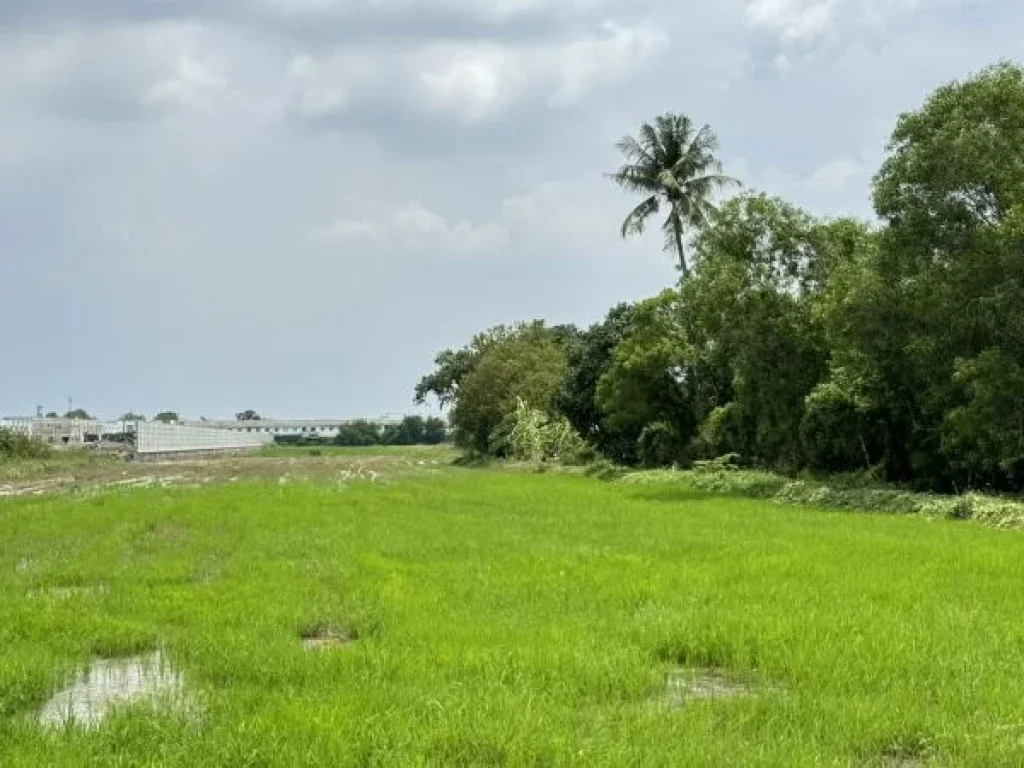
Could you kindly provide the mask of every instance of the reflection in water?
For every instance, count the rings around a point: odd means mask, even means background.
[[[99,659],[92,662],[71,685],[57,693],[42,709],[39,718],[42,725],[61,727],[72,722],[85,727],[95,727],[117,707],[142,702],[156,703],[161,701],[177,699],[179,704],[184,690],[183,676],[169,664],[161,651],[144,656],[114,659]]]

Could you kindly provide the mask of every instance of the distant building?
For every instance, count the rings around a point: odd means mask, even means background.
[[[363,421],[375,424],[381,427],[400,424],[402,419],[381,418],[379,419],[332,419],[310,420],[272,420],[268,419],[247,421],[233,420],[211,421],[183,421],[179,423],[185,426],[200,427],[211,429],[221,429],[236,432],[282,436],[290,435],[304,437],[331,438],[338,435],[341,428],[357,421]]]
[[[0,427],[35,438],[52,445],[80,445],[101,439],[105,435],[136,434],[140,422],[101,422],[97,420],[55,419],[32,417],[0,418]],[[337,436],[341,428],[357,421],[369,422],[381,427],[400,424],[402,419],[385,417],[374,419],[265,420],[240,421],[236,420],[202,421],[178,421],[178,426],[230,431],[237,433],[328,439]]]
[[[106,430],[103,424],[97,420],[52,418],[17,417],[0,419],[0,427],[33,438],[50,445],[79,445],[99,440]]]

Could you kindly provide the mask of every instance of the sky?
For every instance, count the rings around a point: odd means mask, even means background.
[[[750,188],[778,194],[821,215],[871,216],[870,183],[898,114],[917,107],[935,87],[1002,59],[1024,59],[1024,4],[1012,0],[269,0],[5,0],[0,15],[0,415],[66,410],[67,400],[103,417],[174,410],[187,417],[226,417],[247,407],[273,417],[353,417],[414,412],[411,390],[441,349],[462,344],[478,329],[535,317],[584,325],[599,320],[611,305],[653,295],[677,279],[657,229],[638,241],[623,242],[617,229],[634,201],[602,175],[618,166],[615,141],[664,111],[679,111],[717,130],[725,169]]]

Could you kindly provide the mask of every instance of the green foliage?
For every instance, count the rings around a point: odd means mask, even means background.
[[[381,444],[382,431],[379,425],[365,420],[357,420],[340,427],[338,433],[333,439],[334,444],[342,446],[369,446]]]
[[[645,427],[654,423],[661,423],[682,441],[688,441],[696,428],[694,398],[699,396],[699,382],[696,377],[687,377],[695,356],[687,334],[685,313],[678,291],[667,291],[657,297],[640,303],[635,308],[631,327],[615,349],[611,365],[598,382],[596,393],[597,402],[606,423],[613,429],[627,433],[631,432],[639,438]]]
[[[687,449],[687,442],[672,425],[662,422],[654,422],[644,427],[637,441],[637,457],[640,465],[650,467],[660,467],[688,462]]]
[[[989,349],[974,359],[957,361],[953,380],[963,391],[963,403],[948,414],[944,425],[943,452],[951,458],[951,464],[958,475],[966,477],[968,485],[991,483],[1002,486],[1008,483],[1015,487],[1024,487],[1024,371],[1015,359],[1002,349]]]
[[[380,443],[386,445],[437,445],[447,440],[447,429],[444,421],[436,417],[423,418],[417,415],[405,416],[400,424],[386,426],[380,437]]]
[[[575,429],[603,455],[621,463],[635,462],[636,443],[640,430],[635,424],[610,424],[598,404],[598,386],[601,379],[611,368],[616,348],[632,330],[635,322],[636,307],[621,303],[612,309],[604,320],[580,334],[578,340],[567,348],[567,372],[560,388],[554,399],[554,409],[564,416]]]
[[[514,412],[506,418],[492,437],[492,452],[506,455],[521,460],[532,462],[554,461],[566,465],[584,464],[591,454],[586,443],[564,416],[553,417],[543,411],[533,408],[520,397]]]
[[[181,420],[178,412],[166,411],[157,414],[154,418],[154,421],[164,423],[176,423]]]
[[[625,484],[639,486],[677,486],[703,492],[768,500],[777,503],[862,512],[915,515],[956,520],[974,519],[996,527],[1024,529],[1024,503],[1016,500],[973,493],[957,496],[924,493],[884,486],[855,483],[847,486],[837,482],[827,483],[809,480],[795,480],[775,473],[740,469],[722,464],[735,461],[732,456],[720,462],[709,462],[691,471],[658,470],[625,474],[619,481]]]
[[[82,420],[92,420],[93,418],[86,410],[79,408],[78,409],[74,409],[64,414],[63,418],[67,419]]]
[[[119,421],[130,421],[134,422],[139,421],[146,421],[146,417],[144,415],[129,411],[125,413],[120,416]]]
[[[491,330],[474,338],[469,346],[457,352],[445,352],[438,356],[436,370],[422,380],[416,392],[418,402],[432,394],[443,404],[451,405],[450,420],[456,445],[479,454],[503,455],[505,441],[519,397],[550,413],[555,395],[561,386],[567,367],[566,349],[576,342],[576,330],[570,327],[548,327],[543,322],[535,321]]]
[[[0,428],[0,462],[7,462],[28,459],[40,459],[47,458],[52,455],[52,450],[45,444],[40,441],[4,428]]]
[[[425,418],[413,415],[405,417],[399,424],[382,426],[367,420],[356,420],[339,426],[337,434],[331,438],[314,433],[306,434],[288,434],[275,436],[275,443],[282,445],[301,446],[320,446],[330,444],[349,447],[440,445],[448,439],[447,428],[443,420],[435,417]]]
[[[713,134],[679,115],[664,115],[618,144],[627,161],[612,179],[645,197],[623,224],[623,235],[639,234],[653,215],[667,211],[668,245],[679,253],[684,279],[678,287],[632,306],[615,307],[601,324],[556,342],[566,355],[565,374],[553,400],[512,389],[510,375],[488,375],[507,384],[486,395],[478,382],[474,405],[461,412],[463,388],[490,352],[515,338],[522,330],[500,329],[477,338],[467,349],[439,356],[439,370],[420,386],[484,428],[461,432],[460,444],[478,450],[503,450],[510,435],[515,396],[522,396],[545,412],[560,412],[591,445],[619,463],[660,466],[737,454],[748,464],[782,472],[850,473],[940,492],[980,489],[1024,492],[1024,69],[1006,62],[938,89],[919,109],[900,116],[873,189],[878,226],[849,219],[819,219],[779,199],[756,193],[742,194],[715,207],[707,193],[718,173]],[[683,254],[682,232],[691,235],[691,260]]]

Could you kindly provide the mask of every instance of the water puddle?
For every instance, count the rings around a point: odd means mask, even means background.
[[[62,586],[29,591],[29,597],[37,599],[50,599],[56,601],[63,601],[104,596],[108,591],[107,586],[102,584],[94,585]]]
[[[720,669],[708,668],[680,668],[671,671],[668,676],[664,701],[666,705],[673,708],[682,706],[689,701],[700,700],[724,700],[754,697],[766,692],[774,692],[779,689],[755,685],[754,679],[741,679],[735,675],[731,675]]]
[[[117,708],[136,703],[167,704],[179,708],[184,702],[184,680],[182,674],[167,661],[162,652],[158,651],[148,655],[115,659],[95,659],[75,680],[71,685],[58,692],[44,707],[39,714],[39,723],[45,726],[58,728],[73,724],[88,728],[96,727]]]

